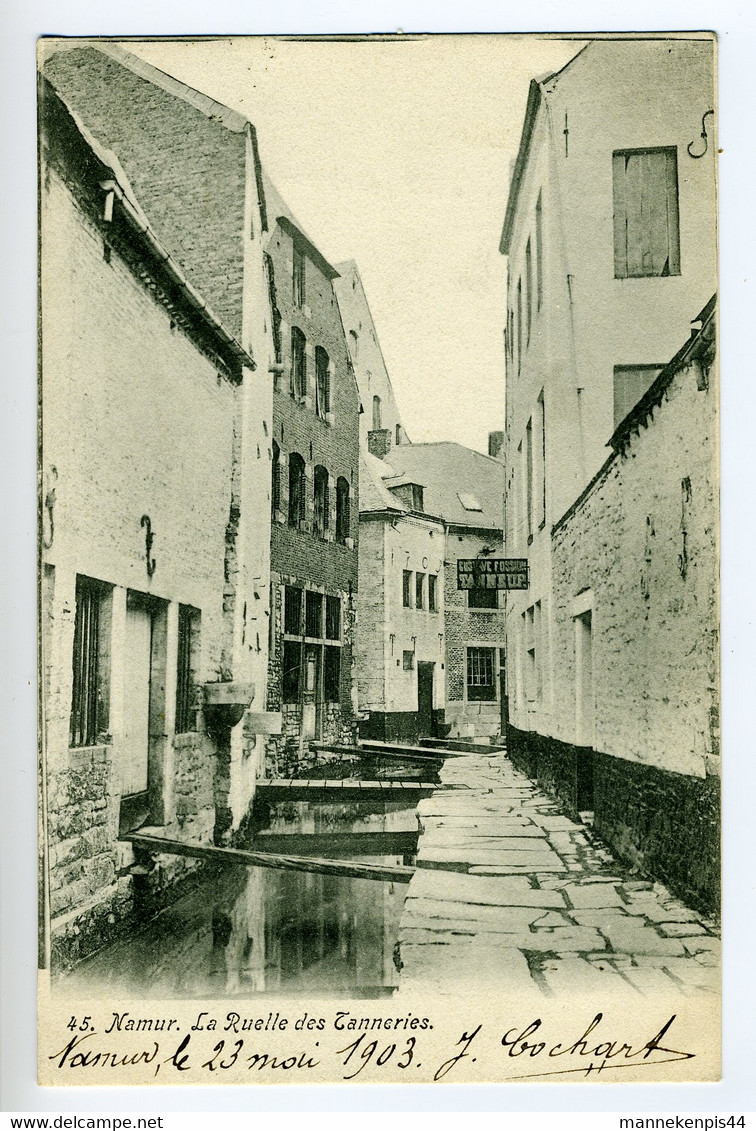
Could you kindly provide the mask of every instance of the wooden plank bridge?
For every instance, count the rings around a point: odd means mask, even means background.
[[[333,753],[349,757],[380,760],[384,759],[422,764],[431,764],[436,767],[449,757],[458,757],[459,754],[446,750],[436,750],[431,747],[425,747],[402,744],[363,740],[356,745],[318,742],[311,743],[311,748],[319,752]]]
[[[366,879],[387,882],[409,883],[415,871],[414,867],[406,865],[380,864],[283,854],[257,850],[235,849],[206,844],[195,844],[163,837],[145,832],[136,831],[123,835],[121,839],[130,842],[134,847],[150,853],[169,854],[234,865],[265,867],[358,879]]]
[[[430,796],[434,791],[465,788],[465,786],[441,786],[434,783],[401,779],[371,780],[366,781],[351,779],[334,780],[324,779],[262,779],[256,784],[255,799],[270,803],[300,800],[315,802],[339,803],[347,801],[398,802],[414,805],[423,797]]]

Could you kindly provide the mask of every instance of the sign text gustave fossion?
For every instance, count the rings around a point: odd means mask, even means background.
[[[457,589],[500,589],[507,590],[528,588],[528,559],[517,558],[509,559],[477,558],[479,559],[459,559],[457,563]]]

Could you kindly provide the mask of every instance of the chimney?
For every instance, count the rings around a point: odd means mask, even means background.
[[[488,438],[488,455],[494,458],[500,458],[504,443],[504,431],[494,431],[489,433]]]
[[[371,454],[382,459],[386,458],[391,448],[391,429],[379,429],[368,432],[368,449]]]

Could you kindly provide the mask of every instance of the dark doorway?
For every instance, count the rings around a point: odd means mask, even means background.
[[[433,731],[433,688],[434,664],[430,662],[417,662],[418,703],[418,728],[419,736],[431,736]]]

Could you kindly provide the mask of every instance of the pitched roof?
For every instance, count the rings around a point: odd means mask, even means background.
[[[206,115],[210,119],[220,122],[232,132],[243,133],[249,123],[246,117],[229,107],[198,91],[121,47],[118,43],[99,40],[86,46],[91,46],[127,67],[136,74],[171,94],[184,100]]]
[[[255,363],[187,278],[179,265],[165,248],[145,214],[126,174],[113,151],[102,145],[46,78],[42,78],[41,103],[43,118],[43,128],[50,130],[50,137],[59,134],[59,144],[65,147],[70,158],[76,150],[71,145],[69,127],[60,124],[67,121],[77,133],[82,144],[95,160],[100,170],[99,176],[105,176],[106,180],[99,182],[102,193],[111,192],[118,202],[133,239],[141,244],[145,255],[178,291],[195,322],[195,329],[202,328],[211,334],[221,355],[230,356],[235,363],[254,369]]]
[[[360,513],[392,511],[398,514],[409,513],[409,508],[402,503],[400,499],[385,486],[384,479],[392,476],[394,470],[386,463],[371,453],[362,445],[360,451],[360,468],[359,497]]]
[[[412,481],[424,485],[425,510],[443,518],[447,524],[485,529],[503,529],[504,466],[500,461],[454,442],[437,442],[401,445],[392,448],[389,458],[393,469]],[[463,504],[460,495],[470,494],[480,504],[481,510],[471,510]]]
[[[295,216],[281,195],[263,167],[262,178],[268,221],[268,241],[271,237],[277,222],[281,223],[284,229],[293,229],[307,247],[308,254],[316,263],[324,274],[331,279],[338,278],[339,272],[325,258]]]

